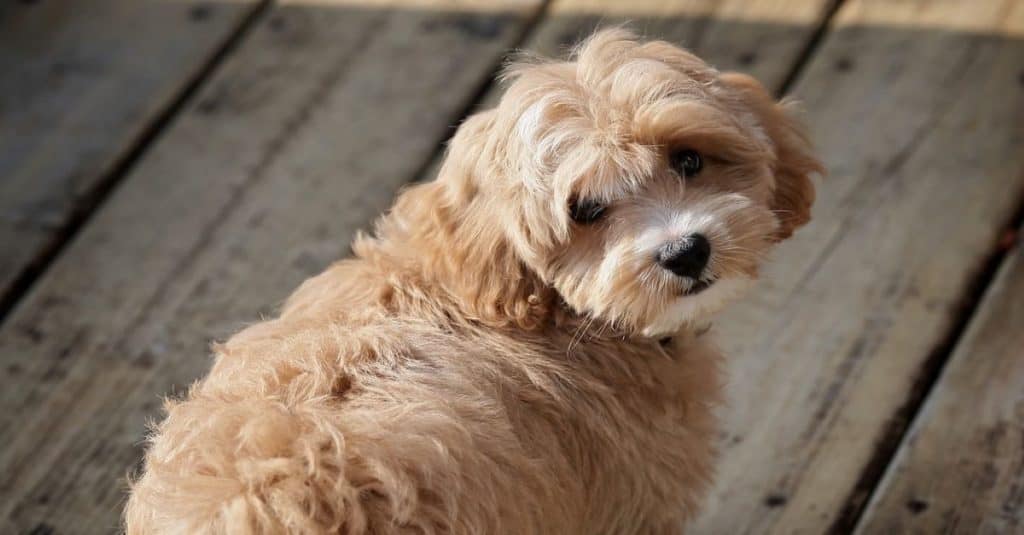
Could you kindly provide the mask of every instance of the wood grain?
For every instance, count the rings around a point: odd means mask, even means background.
[[[1019,237],[922,410],[919,414],[858,528],[858,533],[916,533],[1010,534],[1024,532],[1024,244]]]
[[[195,79],[214,55],[259,4],[257,0],[209,1],[201,0],[91,0],[87,2],[10,2],[0,10],[0,198],[0,297],[10,290],[16,279],[46,253],[75,214],[87,204],[117,166],[132,151],[144,133]]]
[[[1024,88],[1019,81],[1024,44],[1012,35],[1024,26],[1024,3],[1008,1],[960,2],[898,2],[850,0],[843,5],[834,26],[794,89],[805,102],[812,131],[831,174],[822,184],[812,223],[779,249],[754,296],[725,315],[718,324],[719,338],[732,360],[728,411],[717,485],[694,533],[820,533],[832,528],[849,529],[848,520],[866,501],[876,451],[905,425],[903,406],[958,318],[961,303],[1024,192]],[[971,18],[970,27],[992,33],[967,33],[943,27],[942,20],[960,23]],[[916,19],[929,24],[915,29]],[[895,23],[884,24],[891,12]]]
[[[156,415],[161,397],[201,376],[209,364],[205,346],[272,308],[300,281],[346,253],[353,231],[385,207],[397,188],[415,175],[449,131],[448,127],[537,10],[539,3],[514,0],[461,12],[457,3],[440,2],[415,9],[300,2],[273,8],[187,109],[0,329],[0,359],[5,366],[0,398],[0,432],[4,437],[0,461],[0,531],[106,532],[116,528],[127,473],[138,459],[145,420]]]

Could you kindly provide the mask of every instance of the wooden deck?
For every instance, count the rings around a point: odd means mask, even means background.
[[[206,345],[272,310],[301,281],[347,253],[350,238],[384,208],[401,185],[429,177],[443,143],[466,112],[494,98],[490,81],[509,48],[557,54],[596,25],[628,20],[643,33],[683,44],[722,69],[742,69],[804,102],[814,138],[829,168],[810,225],[779,249],[756,294],[718,321],[719,338],[733,359],[719,479],[694,533],[1024,533],[1024,253],[1019,236],[1024,204],[1024,1],[1016,0],[491,0],[294,0],[272,4],[257,0],[21,0],[0,7],[0,533],[106,533],[117,529],[127,473],[138,463],[146,420],[158,416],[161,396],[181,390],[209,367]]]

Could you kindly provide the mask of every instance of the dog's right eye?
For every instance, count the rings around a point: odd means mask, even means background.
[[[585,199],[575,199],[570,202],[569,209],[570,216],[575,223],[584,224],[590,224],[595,222],[602,217],[606,209],[605,205],[593,200]]]
[[[675,171],[683,178],[691,178],[699,174],[703,167],[703,159],[697,151],[690,149],[683,149],[672,152],[669,158],[670,164]]]

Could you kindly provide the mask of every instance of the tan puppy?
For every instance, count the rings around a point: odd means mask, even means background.
[[[357,237],[354,256],[303,284],[287,302],[279,318],[252,326],[215,348],[217,360],[209,376],[192,388],[186,400],[167,402],[167,419],[156,428],[141,477],[134,484],[125,515],[129,533],[676,533],[693,513],[712,476],[720,356],[698,329],[716,311],[748,285],[769,248],[808,220],[814,193],[808,174],[821,170],[796,122],[751,77],[719,73],[694,56],[665,42],[638,42],[624,30],[601,31],[580,46],[569,62],[539,61],[514,64],[507,73],[510,86],[497,108],[470,117],[457,132],[437,180],[407,189],[378,224],[375,237]]]

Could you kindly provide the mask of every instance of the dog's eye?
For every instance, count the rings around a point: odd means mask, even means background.
[[[690,149],[684,149],[672,152],[670,156],[670,164],[675,171],[682,177],[689,178],[696,176],[702,170],[703,164],[703,160],[701,156],[697,151]]]
[[[593,200],[585,199],[575,199],[570,202],[569,209],[570,216],[572,220],[580,224],[589,224],[595,222],[602,217],[606,209],[605,205]]]

